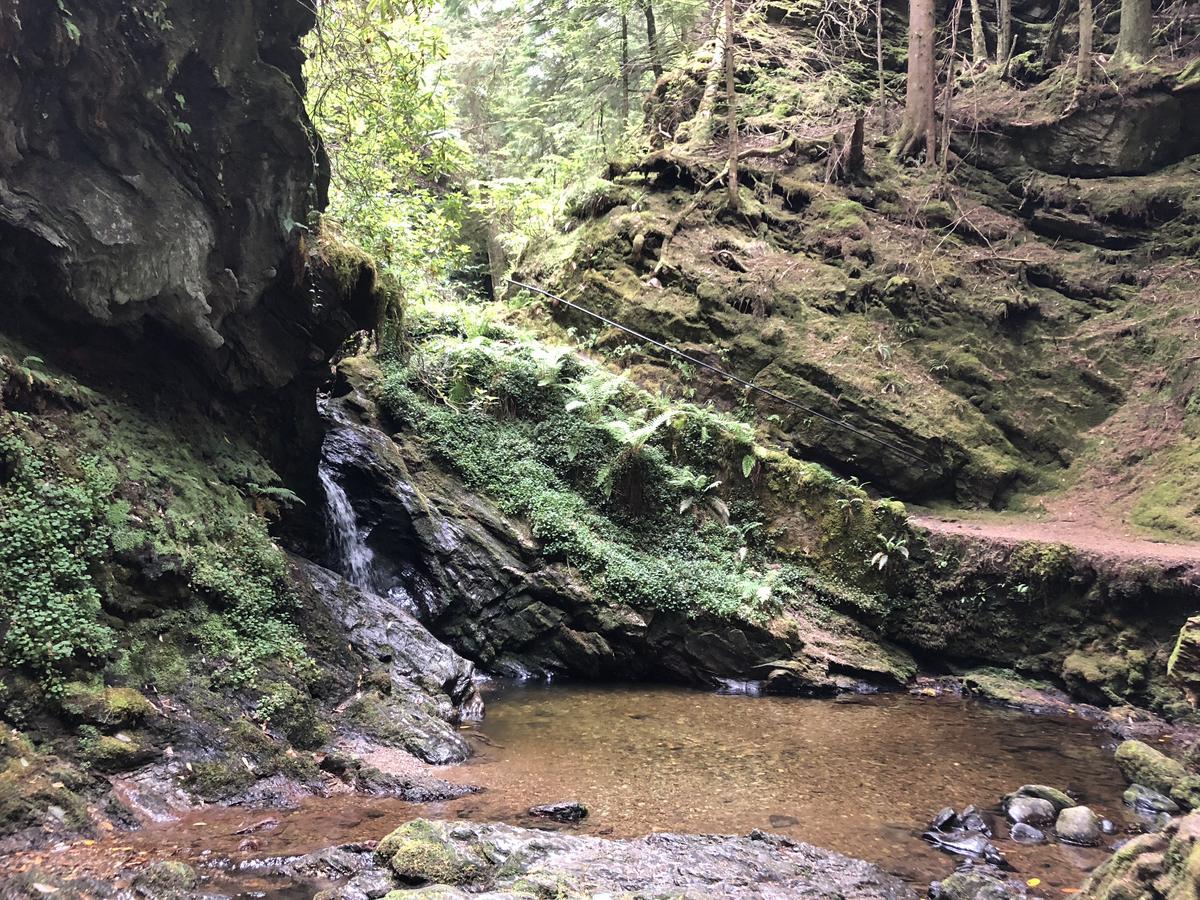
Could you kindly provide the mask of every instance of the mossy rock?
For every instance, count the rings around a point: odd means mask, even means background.
[[[1115,760],[1122,773],[1129,782],[1144,785],[1163,794],[1172,795],[1174,788],[1189,777],[1182,764],[1141,741],[1126,740],[1116,749]]]
[[[418,820],[406,824],[392,832],[380,841],[376,849],[376,858],[403,881],[416,884],[467,885],[479,879],[486,869],[486,864],[471,844],[457,846],[451,840],[441,834],[428,822]]]
[[[171,898],[189,895],[198,883],[197,873],[192,867],[183,862],[171,860],[163,860],[151,864],[134,879],[134,888],[141,895],[159,898]]]
[[[157,714],[157,709],[143,694],[132,688],[97,687],[78,682],[73,682],[65,686],[61,703],[64,710],[70,715],[90,724],[114,727],[127,727]]]
[[[116,735],[100,735],[92,733],[84,733],[79,742],[80,756],[97,769],[106,772],[114,772],[127,771],[145,763],[155,755],[155,751],[143,747],[131,736],[119,731]]]
[[[1194,775],[1186,775],[1175,784],[1170,793],[1171,798],[1184,808],[1189,810],[1200,809],[1200,776]]]
[[[1029,784],[1021,786],[1017,791],[1007,795],[1002,799],[1005,806],[1011,798],[1024,797],[1043,799],[1053,804],[1057,811],[1076,806],[1076,801],[1063,791],[1046,785]]]

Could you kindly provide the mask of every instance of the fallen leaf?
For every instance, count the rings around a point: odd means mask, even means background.
[[[1041,879],[1035,877],[1027,880],[1026,884],[1031,887],[1036,887],[1041,884]]]

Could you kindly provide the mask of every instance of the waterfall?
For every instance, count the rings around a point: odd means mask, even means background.
[[[327,497],[326,512],[330,527],[330,539],[334,554],[345,578],[356,587],[369,590],[373,589],[373,552],[366,544],[365,537],[360,531],[356,515],[345,491],[334,477],[328,466],[323,463],[318,468],[319,478]]]

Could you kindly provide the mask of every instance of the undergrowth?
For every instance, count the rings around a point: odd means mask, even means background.
[[[771,547],[758,497],[766,469],[777,462],[758,444],[754,427],[712,407],[669,403],[563,347],[540,344],[508,326],[482,320],[476,311],[464,320],[444,311],[434,314],[410,313],[411,352],[386,362],[380,396],[386,410],[461,477],[466,487],[490,497],[504,512],[527,520],[546,557],[578,567],[599,600],[679,613],[766,621],[786,608],[832,597],[826,581],[803,563],[783,557]],[[821,470],[821,474],[865,510],[871,506],[864,493]],[[862,607],[877,606],[875,599],[847,587],[833,599]],[[775,455],[796,467],[818,469]]]
[[[45,694],[58,696],[67,680],[102,669],[117,677],[181,682],[173,673],[148,670],[144,647],[134,648],[135,623],[149,612],[160,618],[166,612],[158,602],[148,605],[144,585],[132,572],[168,588],[154,588],[188,611],[177,633],[165,635],[186,649],[199,676],[212,684],[254,688],[263,662],[276,659],[303,680],[313,668],[292,618],[293,599],[284,555],[270,537],[263,511],[291,498],[271,488],[277,477],[253,450],[187,415],[152,418],[133,407],[79,392],[69,379],[45,377],[21,395],[36,415],[0,407],[0,667],[31,675]],[[4,697],[6,702],[27,708],[30,698]]]

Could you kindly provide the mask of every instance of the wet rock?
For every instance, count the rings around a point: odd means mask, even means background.
[[[1123,793],[1123,801],[1129,806],[1140,812],[1150,814],[1164,813],[1175,814],[1179,812],[1179,806],[1168,797],[1141,784],[1133,784]]]
[[[523,522],[505,514],[485,497],[463,490],[461,480],[433,464],[417,437],[401,431],[388,436],[363,410],[375,406],[370,398],[378,380],[353,359],[338,366],[347,391],[323,407],[329,430],[322,452],[329,472],[345,489],[369,543],[376,569],[410,589],[418,618],[434,627],[438,637],[488,670],[541,675],[566,673],[587,678],[662,678],[712,687],[724,680],[766,680],[763,690],[785,693],[836,693],[847,681],[904,684],[917,670],[910,653],[881,639],[872,629],[838,612],[824,611],[820,621],[800,621],[791,629],[600,602],[577,570],[546,560]]]
[[[438,896],[458,896],[456,889],[479,897],[484,889],[496,896],[595,896],[604,892],[619,895],[760,898],[769,884],[771,895],[833,900],[916,900],[910,887],[872,865],[779,836],[756,832],[746,837],[658,834],[634,840],[616,841],[496,825],[417,820],[404,825],[380,841],[374,857],[407,888],[437,885]]]
[[[930,824],[930,829],[938,831],[951,831],[958,827],[959,823],[959,818],[957,812],[951,807],[945,807],[937,813]]]
[[[1173,788],[1187,777],[1187,773],[1182,764],[1141,741],[1128,740],[1121,743],[1117,749],[1115,759],[1122,773],[1130,783],[1143,785],[1161,793],[1170,795]]]
[[[190,866],[180,861],[159,861],[150,865],[135,878],[133,885],[136,894],[146,897],[169,899],[184,897],[196,887],[198,880],[197,872]]]
[[[0,229],[11,252],[3,264],[7,309],[54,294],[57,304],[38,312],[96,325],[92,339],[110,346],[117,329],[136,339],[149,332],[138,354],[167,369],[183,354],[202,364],[206,377],[235,390],[288,385],[313,359],[326,360],[355,325],[336,326],[337,303],[314,304],[286,295],[300,257],[300,228],[323,194],[329,178],[303,104],[300,37],[316,23],[314,11],[302,4],[216,2],[205,7],[221,24],[171,8],[170,28],[153,25],[144,4],[135,9],[123,0],[92,0],[71,11],[81,38],[61,51],[51,51],[61,14],[55,3],[21,4],[21,28],[4,21],[0,134]],[[176,114],[191,127],[184,140],[170,125]],[[272,425],[291,427],[282,415]],[[50,101],[71,96],[79,102]]]
[[[1001,864],[1005,861],[998,849],[981,834],[960,829],[950,832],[927,831],[922,836],[936,847],[950,853],[976,859],[995,864]]]
[[[963,809],[959,815],[959,819],[962,827],[969,831],[978,832],[983,834],[988,837],[993,836],[994,830],[985,817],[977,810],[975,806],[971,805]]]
[[[1116,834],[1117,826],[1110,819],[1105,818],[1100,820],[1100,829],[1103,834],[1108,835]]]
[[[1143,835],[1132,839],[1096,870],[1085,885],[1084,894],[1090,900],[1132,900],[1136,898],[1170,898],[1174,900],[1188,900],[1197,896],[1197,861],[1200,857],[1200,812],[1170,821],[1160,833]]]
[[[580,821],[588,815],[588,808],[579,801],[564,801],[550,804],[538,805],[528,809],[529,814],[541,818],[546,818],[565,823],[571,823]]]
[[[1075,802],[1069,795],[1062,791],[1045,785],[1028,784],[1022,786],[1017,790],[1003,798],[1005,805],[1009,800],[1019,797],[1026,797],[1042,799],[1052,803],[1056,811],[1075,806]]]
[[[1055,831],[1059,839],[1064,842],[1083,846],[1096,846],[1100,841],[1101,833],[1099,817],[1087,806],[1076,806],[1061,810],[1055,824]]]
[[[1171,797],[1182,807],[1186,809],[1200,809],[1200,776],[1188,774],[1177,782],[1171,790]]]
[[[1014,823],[1024,823],[1034,825],[1048,825],[1054,822],[1056,817],[1056,810],[1054,804],[1048,800],[1035,797],[1019,797],[1011,798],[1005,805],[1005,812],[1010,821]]]
[[[987,865],[971,865],[957,871],[950,876],[930,885],[929,897],[933,900],[1014,900],[1028,896],[1025,886],[1021,881],[1007,876],[997,866]]]
[[[1010,832],[1010,838],[1018,843],[1029,844],[1044,843],[1047,839],[1045,833],[1039,829],[1033,826],[1023,822],[1018,822],[1011,827]]]

